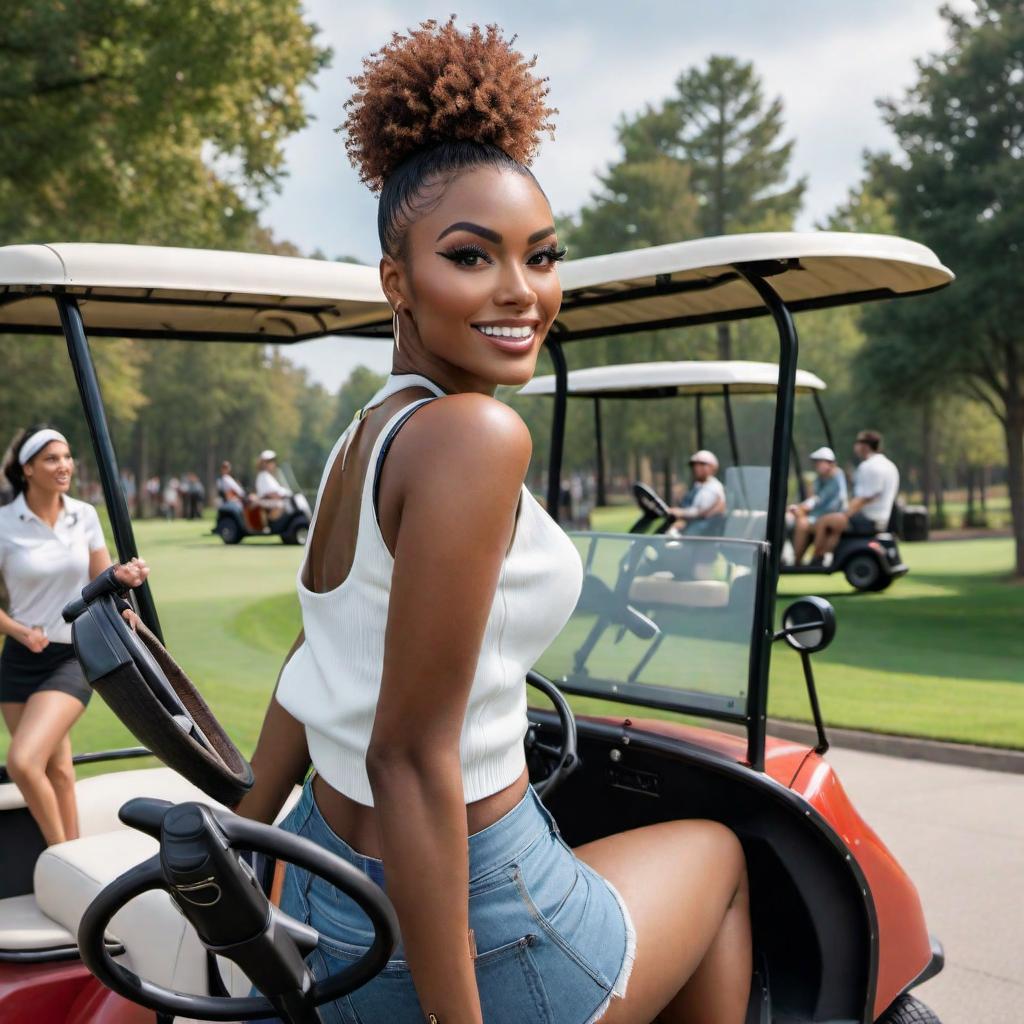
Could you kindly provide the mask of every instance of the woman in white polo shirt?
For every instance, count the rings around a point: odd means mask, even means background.
[[[7,773],[20,790],[48,845],[79,837],[69,730],[85,709],[92,693],[71,648],[71,626],[63,621],[60,611],[87,583],[112,564],[94,507],[67,495],[75,464],[64,435],[51,427],[34,427],[23,432],[14,442],[3,471],[15,493],[14,501],[0,509],[0,573],[10,598],[9,612],[0,611],[0,632],[6,635],[0,659],[0,709],[11,736],[7,759]],[[117,578],[127,586],[138,586],[150,572],[142,559],[136,559],[116,569]]]

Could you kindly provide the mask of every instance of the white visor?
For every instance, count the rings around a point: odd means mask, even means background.
[[[832,448],[827,446],[821,446],[810,454],[811,461],[825,460],[833,462],[837,461],[836,456]]]
[[[267,449],[260,452],[259,458],[261,461],[265,461],[276,460],[276,452],[273,450]]]

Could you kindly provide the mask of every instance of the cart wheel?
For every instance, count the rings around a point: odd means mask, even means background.
[[[241,530],[237,522],[231,518],[225,517],[217,524],[216,531],[225,544],[236,544],[240,542],[242,538]]]
[[[878,581],[870,588],[874,592],[881,592],[888,588],[893,582],[896,577],[884,572],[880,574]]]
[[[927,1006],[915,998],[909,995],[903,995],[894,1002],[879,1020],[877,1024],[941,1024],[939,1017]]]
[[[856,555],[849,559],[844,566],[844,574],[848,582],[857,589],[863,591],[868,591],[876,588],[883,574],[877,558],[872,554],[865,553]]]
[[[291,527],[282,535],[282,540],[285,544],[294,545],[305,545],[308,532],[308,525],[302,523]]]

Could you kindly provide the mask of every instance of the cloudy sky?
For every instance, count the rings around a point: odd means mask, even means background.
[[[521,51],[539,55],[538,71],[550,77],[552,105],[558,108],[556,140],[545,142],[534,168],[557,212],[572,212],[588,199],[598,173],[617,155],[614,128],[617,118],[668,96],[681,69],[704,62],[710,54],[734,55],[753,62],[762,76],[767,96],[782,96],[788,134],[796,139],[792,172],[810,179],[805,208],[796,226],[809,230],[842,200],[859,176],[861,151],[892,144],[873,102],[879,97],[897,95],[914,80],[914,58],[943,47],[945,31],[936,0],[792,0],[782,5],[763,0],[655,0],[521,1],[517,3],[447,3],[437,8],[408,0],[383,0],[358,6],[331,0],[306,0],[307,13],[321,29],[321,41],[335,51],[331,67],[321,73],[307,99],[314,121],[287,143],[288,179],[263,216],[278,237],[329,256],[352,255],[371,264],[378,259],[375,221],[376,203],[347,162],[341,138],[332,130],[343,119],[342,104],[352,90],[347,78],[359,69],[362,57],[386,41],[391,32],[454,11],[462,24],[498,22],[508,34],[518,33]],[[328,387],[336,388],[358,362],[383,370],[390,366],[388,345],[350,339],[327,339],[294,347],[288,353]]]

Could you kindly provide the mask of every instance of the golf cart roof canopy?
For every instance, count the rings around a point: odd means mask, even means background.
[[[719,395],[727,388],[731,394],[774,393],[778,385],[778,365],[769,363],[744,361],[668,361],[592,367],[568,372],[568,393],[570,397],[627,397],[669,397],[681,395]],[[553,395],[556,390],[556,379],[553,374],[533,379],[519,391],[519,395]],[[822,391],[827,387],[820,378],[806,370],[796,370],[796,387],[798,392]]]
[[[314,259],[235,252],[99,243],[55,243],[0,246],[0,332],[60,333],[55,294],[75,297],[90,335],[191,340],[228,340],[289,343],[335,334],[391,338],[391,311],[381,289],[376,268]],[[765,315],[766,307],[738,271],[747,267],[766,277],[792,312],[924,292],[947,285],[954,277],[927,247],[893,236],[830,232],[744,234],[702,239],[570,261],[561,270],[564,298],[555,329],[561,341]]]
[[[99,243],[63,243],[0,246],[0,332],[60,333],[61,327],[53,295],[61,293],[76,297],[89,334],[99,336],[157,337],[165,339],[266,341],[289,343],[330,334],[362,332],[374,323],[389,335],[391,311],[382,292],[376,268],[314,259],[248,253]]]
[[[701,239],[570,261],[562,267],[563,302],[556,327],[560,341],[754,317],[768,313],[764,303],[737,271],[747,266],[769,281],[791,313],[930,291],[949,284],[954,276],[927,247],[896,236],[838,232],[740,234]]]

